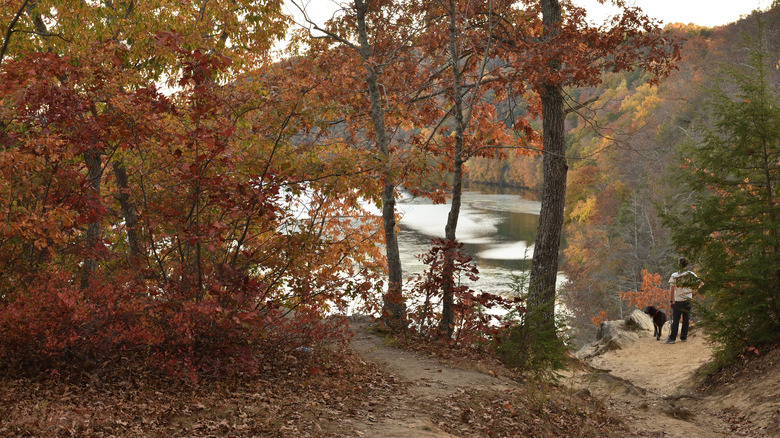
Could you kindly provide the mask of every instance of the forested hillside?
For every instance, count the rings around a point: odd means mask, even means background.
[[[642,81],[642,73],[611,74],[601,87],[578,90],[572,93],[581,100],[598,97],[593,105],[569,116],[567,120],[571,172],[568,185],[566,234],[567,238],[563,269],[569,281],[563,288],[563,297],[576,316],[574,325],[582,330],[580,339],[585,342],[595,330],[594,321],[619,318],[632,308],[628,300],[621,299],[620,292],[645,291],[649,299],[639,304],[668,307],[667,295],[650,296],[651,288],[668,289],[667,281],[681,250],[670,238],[669,227],[659,218],[662,213],[693,207],[695,196],[679,180],[679,174],[686,171],[686,144],[701,142],[705,135],[700,128],[715,126],[711,92],[720,84],[732,99],[737,99],[737,86],[726,81],[725,66],[746,66],[750,56],[748,44],[751,39],[763,40],[769,81],[776,87],[780,82],[776,55],[780,50],[780,35],[772,31],[780,26],[780,7],[761,13],[756,13],[735,23],[714,28],[675,24],[666,27],[685,40],[677,70],[654,87]]]

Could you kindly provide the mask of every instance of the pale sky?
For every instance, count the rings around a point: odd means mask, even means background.
[[[746,15],[756,9],[767,9],[771,4],[773,0],[626,0],[627,4],[640,7],[649,17],[661,20],[663,25],[678,22],[686,24],[692,23],[710,27],[731,23],[738,20],[742,15]],[[588,12],[588,19],[600,24],[608,13],[609,7],[599,4],[594,0],[573,0],[575,4],[585,8]]]
[[[672,23],[696,24],[709,27],[724,25],[738,20],[741,16],[746,15],[757,9],[767,9],[771,4],[773,0],[625,0],[629,6],[639,6],[649,17],[662,21],[661,26]],[[292,5],[292,1],[305,6],[311,18],[316,22],[321,25],[339,9],[339,4],[350,0],[286,0],[282,10],[291,15],[302,22],[299,10]],[[597,25],[602,24],[606,18],[614,14],[617,9],[611,6],[599,4],[596,0],[572,0],[576,5],[586,8],[588,20]],[[287,42],[279,42],[276,47],[281,50]]]
[[[665,24],[679,22],[687,24],[691,23],[711,27],[730,23],[738,20],[740,16],[748,14],[757,8],[766,9],[771,5],[772,0],[626,0],[627,4],[634,6],[639,6],[649,17],[661,20]],[[307,4],[312,16],[316,21],[321,22],[328,18],[337,7],[339,0],[296,0]],[[575,4],[584,7],[588,12],[588,19],[598,24],[602,23],[614,8],[600,4],[595,0],[573,0]],[[298,11],[289,5],[289,0],[287,0],[286,10],[296,16]]]

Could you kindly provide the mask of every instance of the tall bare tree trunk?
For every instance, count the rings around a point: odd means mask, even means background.
[[[528,302],[531,307],[541,311],[539,323],[546,329],[554,328],[554,310],[555,290],[558,267],[558,257],[563,220],[568,166],[565,158],[564,101],[561,85],[555,84],[544,84],[540,90],[542,107],[543,153],[543,170],[544,178],[541,198],[542,202],[538,228],[531,267]],[[541,0],[542,8],[544,38],[548,39],[557,34],[561,20],[561,9],[558,0]],[[560,68],[560,59],[549,60],[548,66],[553,73]]]
[[[389,328],[400,328],[405,325],[406,313],[406,306],[402,293],[402,270],[396,230],[395,211],[395,187],[385,122],[378,82],[378,74],[376,68],[372,63],[372,51],[368,39],[366,20],[368,9],[368,0],[355,0],[356,15],[358,27],[359,51],[364,63],[366,74],[366,80],[370,102],[370,113],[375,132],[377,148],[384,165],[382,199],[382,213],[388,271],[388,289],[384,297],[382,313],[382,320]]]

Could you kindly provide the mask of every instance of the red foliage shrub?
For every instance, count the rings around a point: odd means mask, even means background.
[[[669,300],[670,294],[670,290],[661,287],[662,279],[659,273],[651,273],[646,270],[641,270],[642,282],[639,290],[635,291],[624,291],[618,292],[619,297],[629,305],[639,309],[643,309],[648,306],[653,306],[659,309],[669,312],[670,308]]]
[[[422,274],[415,275],[411,283],[409,316],[412,328],[421,336],[436,337],[440,335],[436,326],[441,315],[439,308],[445,283],[450,282],[454,297],[454,320],[456,325],[453,335],[453,341],[458,344],[467,345],[478,345],[492,342],[510,322],[502,320],[508,312],[517,312],[522,315],[525,311],[520,297],[508,298],[485,292],[477,292],[461,282],[462,277],[475,282],[478,278],[478,270],[469,255],[462,250],[463,244],[442,239],[433,239],[430,252],[417,256],[428,266]]]
[[[165,97],[133,69],[123,69],[122,49],[112,45],[95,47],[94,59],[72,60],[49,53],[24,55],[3,63],[0,72],[0,268],[0,368],[7,373],[27,374],[50,370],[85,370],[110,364],[197,380],[203,376],[256,373],[272,368],[274,360],[291,354],[304,357],[345,345],[348,338],[343,320],[325,318],[326,302],[338,302],[345,284],[363,290],[340,275],[342,266],[352,266],[353,259],[341,252],[354,244],[328,241],[324,225],[301,226],[295,212],[283,209],[302,191],[292,163],[271,161],[295,156],[281,151],[281,134],[256,136],[257,127],[274,126],[281,110],[260,113],[255,93],[224,86],[214,80],[231,61],[221,55],[183,49],[163,40],[180,62],[182,90],[175,100]],[[285,317],[278,304],[297,308]]]
[[[108,284],[98,285],[83,289],[68,283],[67,276],[50,278],[4,299],[0,313],[0,369],[10,374],[33,374],[48,370],[84,370],[107,365],[128,366],[148,372],[159,372],[196,381],[203,376],[246,374],[252,375],[272,366],[281,357],[292,354],[310,356],[317,353],[345,347],[349,339],[346,321],[340,317],[323,318],[317,312],[297,312],[270,307],[253,310],[221,307],[214,299],[199,302],[167,300],[140,294],[136,291],[117,289]]]

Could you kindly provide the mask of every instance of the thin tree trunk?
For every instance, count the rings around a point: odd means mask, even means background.
[[[453,86],[453,99],[454,107],[453,114],[455,118],[455,132],[453,158],[453,181],[451,205],[445,229],[445,240],[456,242],[456,233],[462,198],[462,188],[463,162],[462,158],[465,126],[464,128],[463,103],[461,88],[461,82],[456,30],[456,10],[455,0],[449,0],[449,47]],[[443,284],[442,315],[438,330],[448,339],[452,337],[454,326],[454,313],[453,309],[454,299],[453,292],[454,286],[454,278],[447,278]],[[448,265],[444,272],[452,272],[452,257],[448,254],[443,261]]]
[[[138,220],[137,213],[133,204],[130,199],[130,189],[126,169],[123,162],[115,160],[112,164],[113,169],[119,190],[118,197],[125,221],[125,226],[128,242],[128,261],[131,267],[135,269],[140,268],[142,255],[140,241],[138,237]]]
[[[545,84],[541,89],[543,144],[543,170],[544,178],[542,192],[542,202],[538,228],[531,268],[528,300],[531,307],[541,311],[539,323],[546,329],[554,328],[555,286],[558,268],[558,257],[564,214],[567,172],[568,168],[565,156],[564,101],[561,86],[556,84]],[[545,39],[555,35],[561,20],[561,9],[558,0],[541,0]],[[560,60],[553,59],[548,64],[552,74],[560,68]]]
[[[356,15],[358,27],[359,51],[364,63],[366,74],[366,80],[370,102],[370,112],[376,138],[376,145],[384,165],[382,199],[382,214],[385,239],[388,270],[388,289],[384,297],[382,313],[382,320],[389,328],[400,328],[405,325],[406,313],[406,306],[402,293],[402,271],[396,231],[395,210],[395,188],[385,123],[378,83],[378,74],[371,60],[372,53],[368,38],[366,19],[368,8],[368,0],[355,0]]]
[[[85,247],[88,255],[83,262],[81,277],[80,288],[84,289],[88,287],[93,274],[97,269],[98,263],[97,261],[96,248],[99,241],[101,229],[101,221],[100,217],[97,213],[93,213],[93,217],[87,226],[85,241]],[[100,202],[102,171],[102,161],[101,152],[96,149],[90,149],[84,152],[84,159],[88,172],[87,177],[92,191],[91,196],[95,204]]]
[[[9,24],[4,37],[2,45],[0,47],[0,66],[3,60],[9,44],[16,25],[19,19],[23,13],[28,4],[29,0],[25,0],[18,10],[14,15]]]

